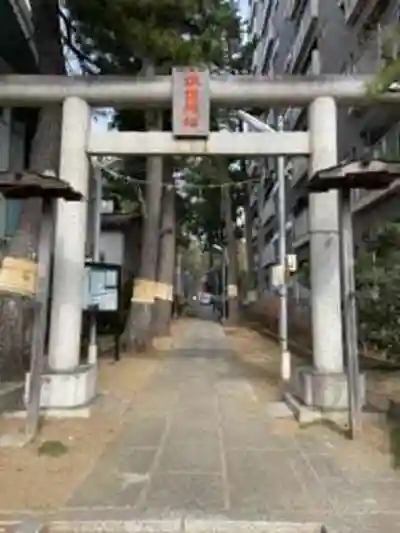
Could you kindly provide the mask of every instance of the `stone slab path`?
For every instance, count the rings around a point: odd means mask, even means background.
[[[266,416],[264,406],[259,405],[250,381],[245,377],[232,352],[221,326],[215,322],[192,319],[181,333],[175,353],[167,357],[160,371],[139,395],[119,438],[107,451],[90,475],[69,502],[69,512],[89,517],[95,512],[110,517],[165,519],[180,516],[203,519],[258,520],[320,523],[328,525],[328,531],[367,533],[384,530],[388,533],[400,531],[400,476],[385,457],[363,450],[343,451],[343,437],[326,428],[294,433],[279,431]]]

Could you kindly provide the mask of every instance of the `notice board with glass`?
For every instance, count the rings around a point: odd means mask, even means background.
[[[84,310],[88,310],[100,312],[116,312],[120,310],[121,290],[121,267],[115,264],[88,262],[85,265],[84,303]]]

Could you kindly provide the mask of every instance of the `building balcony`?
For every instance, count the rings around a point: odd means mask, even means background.
[[[384,189],[369,191],[371,190],[366,190],[358,189],[353,191],[352,200],[352,211],[355,213],[371,208],[375,204],[382,201],[390,195],[394,194],[398,195],[400,190],[400,179],[397,179],[388,187]]]
[[[291,165],[290,174],[291,178],[290,182],[292,187],[296,186],[302,179],[306,177],[308,173],[309,163],[309,158],[305,156],[296,157],[291,160]]]
[[[4,0],[0,2],[0,19],[2,23],[2,30],[0,36],[0,57],[10,66],[12,70],[18,73],[37,73],[37,55],[33,40],[33,27],[29,4],[26,0]]]
[[[268,24],[267,29],[267,34],[263,38],[263,42],[261,43],[262,49],[259,59],[259,69],[260,73],[264,73],[268,72],[268,66],[274,49],[274,45],[276,40],[276,30],[274,25]]]
[[[253,159],[248,163],[247,168],[247,172],[249,176],[250,177],[254,177],[255,174],[257,170],[258,164],[256,160]]]
[[[400,160],[400,124],[398,124],[385,134],[375,145],[371,147],[371,151],[374,158],[391,161],[396,160]],[[394,193],[398,194],[400,186],[400,180],[395,180],[388,188],[381,190],[373,190],[357,189],[352,191],[352,208],[354,212],[357,212],[368,208],[388,195]]]
[[[277,262],[276,249],[276,248],[273,241],[272,243],[272,241],[266,245],[262,253],[261,258],[261,265],[263,268],[268,266]]]
[[[251,193],[250,198],[250,207],[253,207],[257,202],[258,196],[258,192],[257,190],[253,190]]]
[[[286,15],[290,18],[296,18],[296,16],[302,9],[307,0],[288,0],[287,4],[288,4],[286,12]]]
[[[346,23],[351,24],[355,22],[359,16],[362,10],[365,6],[365,0],[343,0],[344,11]]]
[[[367,3],[366,0],[343,0],[345,19],[347,24],[352,25],[356,22],[364,11],[368,11],[369,14],[377,7],[379,3],[384,4],[385,2],[381,0],[371,0]]]
[[[291,130],[295,130],[300,116],[302,114],[303,108],[288,108],[283,117],[286,129]]]
[[[378,30],[370,33],[368,40],[364,41],[353,56],[346,69],[347,74],[375,74],[381,70],[383,63],[382,52],[383,40],[383,36],[380,30]]]
[[[309,241],[309,215],[308,208],[304,208],[298,215],[294,217],[293,222],[293,248],[295,249],[301,247]]]
[[[260,185],[257,181],[256,183],[254,183],[250,196],[250,208],[252,208],[256,205],[259,198],[260,190]]]
[[[308,0],[300,25],[297,35],[295,39],[291,54],[292,58],[290,71],[298,71],[305,62],[306,62],[317,35],[319,11],[319,0]]]
[[[269,197],[265,203],[261,213],[261,223],[262,225],[266,225],[270,220],[276,216],[276,206],[275,195],[273,194],[269,196]]]
[[[292,107],[287,109],[284,115],[285,128],[291,130],[296,130],[308,107],[294,108]],[[320,73],[320,52],[316,49],[312,50],[311,59],[307,68],[304,73],[305,76],[312,75],[316,75]]]

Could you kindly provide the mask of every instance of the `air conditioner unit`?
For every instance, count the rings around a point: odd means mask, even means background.
[[[272,288],[277,288],[281,287],[284,283],[285,279],[285,272],[283,266],[278,264],[279,265],[273,265],[271,268],[271,278],[270,276],[271,284]]]

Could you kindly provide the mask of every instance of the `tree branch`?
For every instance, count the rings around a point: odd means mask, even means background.
[[[58,11],[61,19],[63,23],[64,29],[64,34],[62,37],[62,41],[64,45],[68,47],[78,60],[83,71],[88,74],[94,75],[98,74],[98,68],[92,59],[85,54],[75,45],[74,40],[74,35],[75,31],[73,26],[70,20],[64,11],[60,7]]]

